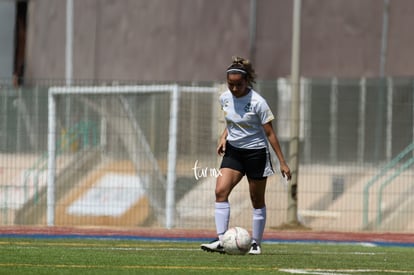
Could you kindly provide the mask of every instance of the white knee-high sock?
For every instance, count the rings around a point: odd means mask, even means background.
[[[253,209],[253,217],[252,236],[252,240],[259,244],[261,243],[265,226],[266,222],[266,207],[264,207],[260,209]]]
[[[219,238],[220,240],[223,234],[227,231],[229,223],[230,213],[230,206],[229,202],[216,202],[215,205],[215,221],[217,234]]]

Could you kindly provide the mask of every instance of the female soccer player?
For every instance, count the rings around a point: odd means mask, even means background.
[[[210,243],[200,245],[202,250],[223,253],[222,238],[228,227],[230,215],[230,205],[228,199],[233,188],[241,181],[242,177],[246,175],[249,185],[250,198],[253,206],[252,243],[249,254],[261,254],[260,246],[266,222],[266,216],[265,193],[267,177],[274,174],[270,160],[268,142],[275,152],[280,164],[280,169],[282,176],[291,179],[291,173],[282,153],[278,139],[272,127],[274,116],[265,99],[252,89],[252,85],[255,81],[255,72],[248,60],[235,56],[232,63],[226,70],[228,90],[220,96],[220,103],[225,114],[226,125],[218,144],[217,153],[223,157],[220,169],[221,174],[217,179],[215,191],[215,221],[218,238]]]

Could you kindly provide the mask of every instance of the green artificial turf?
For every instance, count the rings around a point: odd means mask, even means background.
[[[176,274],[309,274],[414,274],[413,248],[407,247],[377,246],[369,246],[344,244],[287,243],[277,244],[267,243],[263,244],[263,255],[249,255],[239,256],[205,252],[199,249],[199,243],[189,242],[174,242],[140,241],[132,240],[126,241],[83,239],[32,239],[0,238],[0,274]]]

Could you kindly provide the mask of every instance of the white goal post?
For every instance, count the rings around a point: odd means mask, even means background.
[[[57,96],[62,95],[126,95],[142,93],[170,93],[169,111],[168,149],[165,195],[165,227],[170,228],[174,227],[175,203],[175,188],[176,172],[177,150],[177,133],[178,123],[179,101],[181,92],[191,91],[191,92],[214,93],[218,93],[218,87],[213,87],[181,86],[177,84],[170,85],[129,85],[121,86],[76,86],[54,87],[49,88],[48,95],[48,160],[46,220],[48,226],[55,226],[56,196],[55,197],[56,172],[56,160],[57,148],[56,144],[57,136],[57,104],[56,100]]]

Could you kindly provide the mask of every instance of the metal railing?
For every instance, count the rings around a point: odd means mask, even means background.
[[[78,150],[80,144],[82,148],[87,148],[90,146],[94,147],[98,145],[97,127],[95,123],[87,121],[81,121],[68,130],[63,132],[57,143],[58,150],[55,152],[59,155],[72,148],[75,144]],[[34,202],[37,203],[38,194],[39,194],[41,186],[41,174],[47,169],[48,153],[46,151],[35,161],[34,165],[25,171],[23,181],[24,202],[28,201],[31,197],[35,198]],[[34,189],[34,194],[30,194],[29,190],[32,186]]]
[[[378,183],[386,176],[388,172],[395,168],[394,172],[392,173],[381,182],[379,189],[378,197],[377,214],[377,225],[381,224],[382,216],[382,210],[381,208],[384,188],[387,186],[403,172],[407,169],[414,164],[414,158],[413,156],[407,160],[400,166],[396,168],[399,163],[411,152],[414,150],[414,141],[404,149],[394,158],[390,161],[375,175],[365,184],[363,192],[363,218],[362,223],[364,229],[367,229],[369,222],[368,213],[369,215],[369,200],[370,190],[374,185]]]

